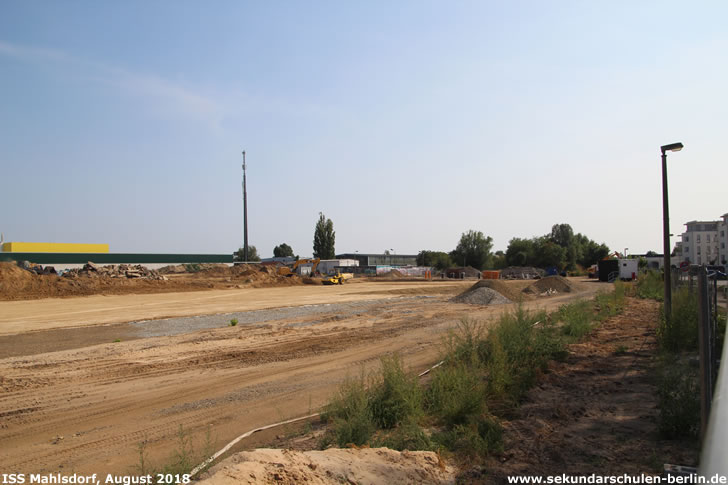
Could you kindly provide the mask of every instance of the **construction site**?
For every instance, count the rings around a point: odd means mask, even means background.
[[[341,284],[323,285],[326,277],[298,276],[289,266],[198,264],[191,273],[179,265],[150,270],[140,265],[97,265],[91,262],[58,276],[39,266],[0,262],[0,408],[2,412],[0,460],[6,468],[25,473],[57,472],[134,474],[144,462],[162,464],[176,451],[182,432],[201,460],[245,432],[320,412],[347,378],[375,369],[384,355],[399,355],[409,372],[422,373],[441,360],[443,339],[465,318],[488,323],[515,309],[554,312],[564,305],[612,291],[612,284],[593,280],[555,276],[533,279],[446,279],[406,276],[397,271],[374,277],[349,275]],[[287,424],[239,440],[214,462],[259,447],[296,448],[287,438],[299,436]],[[408,474],[430,467],[432,482],[449,483],[458,473],[454,463],[441,470],[427,455],[383,456],[404,471],[403,481],[417,481]],[[366,475],[379,461],[361,451],[362,481],[378,482],[377,475]],[[321,463],[336,459],[330,450]],[[349,456],[356,450],[340,450]]]

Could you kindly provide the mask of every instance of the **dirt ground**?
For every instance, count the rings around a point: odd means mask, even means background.
[[[0,463],[14,472],[132,473],[138,461],[138,447],[145,442],[149,460],[160,466],[168,462],[182,426],[199,450],[208,430],[215,450],[248,429],[308,413],[325,404],[341,380],[377,363],[380,356],[397,351],[412,370],[422,370],[437,362],[442,335],[464,315],[489,321],[514,305],[478,306],[452,303],[449,298],[469,287],[473,282],[405,282],[393,280],[379,283],[369,282],[327,287],[306,285],[271,288],[249,288],[146,295],[121,295],[0,302],[0,328],[4,334],[2,344],[16,348],[14,356],[0,359]],[[175,315],[182,316],[304,305],[331,305],[343,302],[375,302],[365,311],[343,316],[335,312],[317,316],[315,324],[299,325],[300,319],[283,319],[252,326],[210,328],[179,335],[131,339],[110,339],[125,322]],[[608,285],[575,281],[572,293],[528,299],[524,304],[527,308],[554,309],[565,302],[608,289]],[[107,326],[113,333],[102,333]]]

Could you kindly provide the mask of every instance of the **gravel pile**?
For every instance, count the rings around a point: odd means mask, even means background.
[[[472,288],[452,299],[453,302],[480,305],[489,305],[506,304],[511,303],[511,300],[494,290],[486,287],[475,287],[477,288]]]

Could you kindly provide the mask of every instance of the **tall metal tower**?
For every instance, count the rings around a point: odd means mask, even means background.
[[[249,261],[248,260],[248,239],[247,216],[247,201],[246,178],[246,152],[244,151],[242,152],[243,158],[243,185],[242,183],[243,191],[244,215],[244,249],[243,253],[245,262]]]

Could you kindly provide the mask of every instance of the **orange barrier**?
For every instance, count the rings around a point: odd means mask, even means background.
[[[483,271],[482,274],[482,278],[485,279],[499,279],[500,277],[500,271]]]

